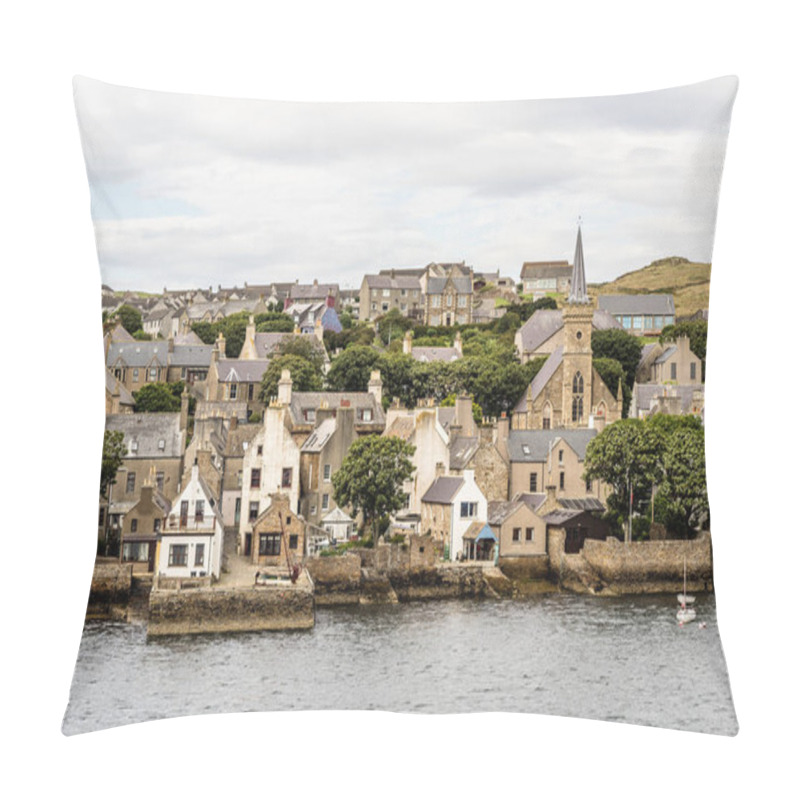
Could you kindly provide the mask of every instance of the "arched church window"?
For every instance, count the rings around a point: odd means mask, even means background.
[[[573,394],[583,394],[584,390],[584,383],[582,374],[578,370],[575,374],[573,378],[573,389],[572,387]]]
[[[583,396],[574,396],[572,403],[572,421],[577,422],[581,421],[583,416]]]
[[[551,428],[551,406],[548,400],[543,409],[542,424],[542,428],[546,430]]]

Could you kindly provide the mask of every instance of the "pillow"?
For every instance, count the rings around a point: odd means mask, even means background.
[[[730,76],[682,88],[618,97],[482,103],[291,103],[168,94],[118,87],[81,77],[73,81],[101,269],[106,372],[106,432],[103,444],[97,556],[83,636],[62,731],[68,735],[177,715],[253,710],[370,709],[431,713],[510,711],[571,716],[730,735],[738,730],[716,618],[704,450],[704,386],[709,277],[717,201],[736,80]]]

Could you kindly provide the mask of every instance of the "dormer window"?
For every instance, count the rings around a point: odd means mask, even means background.
[[[165,439],[161,438],[163,439],[159,439],[158,444],[158,448],[161,452],[165,450]]]
[[[138,442],[134,440],[130,442],[130,451],[135,454],[138,450]]]
[[[303,410],[303,417],[304,421],[309,422],[314,422],[316,418],[316,410],[312,408]]]
[[[368,408],[359,409],[358,416],[359,421],[366,422],[371,422],[373,419],[372,409]]]

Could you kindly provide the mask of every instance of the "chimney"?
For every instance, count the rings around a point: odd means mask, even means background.
[[[461,357],[463,355],[462,346],[462,340],[461,335],[459,330],[456,334],[454,341],[454,348]]]
[[[412,344],[413,336],[411,330],[407,330],[404,336],[403,345],[403,353],[411,355],[412,351]]]
[[[153,485],[146,481],[142,486],[140,492],[139,503],[144,505],[153,503],[153,495],[154,489]]]
[[[315,288],[318,287],[318,279],[315,278],[313,281],[313,285]]]
[[[229,424],[229,432],[233,431],[233,430],[237,429],[238,425],[238,417],[235,413],[230,419]]]
[[[468,395],[457,395],[455,403],[455,425],[459,427],[465,436],[471,437],[475,435],[475,423],[472,414],[472,398]]]
[[[170,354],[174,352],[174,339],[172,335],[171,334],[168,338],[168,353],[171,353]]]
[[[188,419],[189,397],[188,386],[185,385],[181,398],[180,421],[180,431],[186,431],[188,427]]]
[[[380,371],[374,369],[371,373],[370,380],[368,386],[368,392],[375,398],[377,406],[382,407],[382,385]]]
[[[218,358],[221,360],[226,358],[226,349],[225,338],[222,332],[220,331],[216,340],[216,344],[219,354]]]
[[[435,477],[440,477],[445,475],[445,466],[443,462],[437,462],[435,466]]]
[[[502,412],[500,418],[496,421],[495,440],[495,444],[503,457],[508,460],[508,452],[507,445],[510,429],[510,419],[505,412]]]
[[[561,507],[556,496],[556,487],[553,485],[547,485],[545,489],[546,496],[544,502],[536,509],[536,513],[540,516],[544,516]]]
[[[281,375],[278,385],[278,403],[287,407],[291,402],[292,392],[292,381],[290,371],[286,369],[283,369]]]

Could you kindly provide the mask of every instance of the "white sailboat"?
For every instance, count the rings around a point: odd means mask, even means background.
[[[690,606],[695,601],[695,597],[687,594],[687,575],[686,558],[684,558],[684,580],[683,593],[678,594],[679,608],[677,614],[677,619],[680,625],[693,621],[696,617],[696,610]]]

